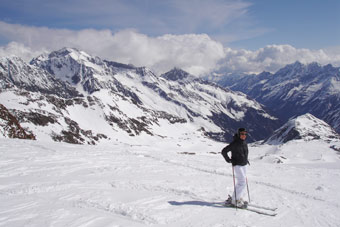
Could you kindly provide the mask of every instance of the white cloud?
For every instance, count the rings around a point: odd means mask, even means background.
[[[42,49],[35,51],[21,43],[13,42],[11,42],[5,46],[0,46],[0,57],[5,57],[18,56],[24,60],[26,61],[30,61],[32,58],[37,56],[45,52],[47,52],[46,50]]]
[[[218,61],[225,56],[224,49],[222,44],[211,39],[208,35],[202,34],[170,35],[166,35],[155,37],[150,37],[132,30],[125,30],[114,33],[108,30],[98,30],[88,29],[76,31],[61,29],[54,29],[16,25],[0,22],[0,34],[9,40],[13,40],[16,44],[12,43],[7,46],[0,49],[3,56],[7,52],[11,54],[16,54],[28,61],[35,57],[28,54],[31,51],[33,55],[41,51],[50,51],[59,49],[65,47],[74,47],[105,59],[124,63],[150,67],[158,73],[163,73],[174,67],[179,67],[193,74],[198,75],[207,73],[215,68]],[[25,54],[20,54],[19,50],[21,47]],[[14,46],[16,50],[13,50]]]
[[[340,51],[333,51],[333,52],[320,49],[321,50],[298,49],[290,45],[268,45],[265,47],[255,51],[243,50],[235,50],[228,48],[225,49],[226,54],[226,58],[221,61],[220,64],[221,67],[219,71],[224,72],[233,72],[258,73],[264,71],[274,72],[286,65],[298,61],[302,63],[307,64],[313,62],[317,62],[321,64],[332,64],[335,66],[340,66]]]
[[[322,64],[326,64],[330,63],[336,66],[340,66],[340,48],[335,48],[331,50],[320,50],[298,49],[288,45],[269,45],[256,51],[244,50],[237,50],[223,47],[221,43],[214,40],[205,34],[165,35],[155,37],[151,37],[133,30],[124,30],[114,33],[109,30],[103,30],[87,29],[76,31],[64,29],[52,29],[44,27],[32,27],[10,24],[0,21],[0,36],[12,41],[5,46],[0,47],[0,56],[12,55],[16,55],[28,61],[42,53],[48,51],[58,50],[64,47],[74,47],[105,59],[138,66],[146,66],[152,69],[159,74],[167,71],[174,67],[181,68],[195,75],[200,76],[211,72],[220,68],[220,71],[227,72],[245,72],[243,73],[267,71],[274,72],[285,65],[298,61],[303,63],[318,62]]]

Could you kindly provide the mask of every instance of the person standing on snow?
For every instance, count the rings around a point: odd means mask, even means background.
[[[241,207],[245,205],[243,198],[244,193],[247,186],[246,173],[246,165],[249,164],[248,157],[248,146],[246,142],[247,132],[245,128],[239,128],[237,133],[235,134],[232,142],[222,150],[222,154],[227,163],[232,163],[233,173],[234,177],[235,177],[237,182],[235,186],[231,201],[226,201],[238,207]],[[227,156],[230,151],[231,153],[231,157]]]

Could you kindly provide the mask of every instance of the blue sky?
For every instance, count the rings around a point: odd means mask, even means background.
[[[256,49],[269,44],[289,44],[295,47],[316,49],[340,45],[340,1],[336,0],[256,0],[239,2],[237,7],[235,1],[227,1],[188,1],[188,4],[165,0],[87,1],[69,1],[61,0],[57,1],[41,0],[1,0],[0,20],[5,22],[30,26],[45,26],[51,28],[58,28],[79,30],[88,28],[101,29],[109,29],[113,31],[129,28],[133,28],[142,33],[152,36],[166,34],[206,33],[212,37],[226,36],[225,40],[220,40],[232,47],[238,47]],[[217,7],[230,6],[235,11],[234,15],[227,10],[215,10],[213,3]],[[217,12],[216,16],[204,16],[205,13],[212,13]],[[194,20],[186,18],[185,13]],[[205,5],[212,4],[211,9]],[[223,16],[224,12],[230,16]]]
[[[324,48],[332,46],[338,46],[340,43],[340,1],[336,0],[294,0],[259,0],[257,1],[252,1],[253,5],[249,8],[249,14],[252,15],[258,25],[270,29],[267,33],[262,36],[240,42],[245,45],[248,41],[251,48],[257,48],[271,43],[280,44],[289,44],[299,48],[308,48],[315,49]]]
[[[93,54],[119,61],[141,64],[152,67],[156,64],[170,64],[159,71],[174,66],[186,68],[193,73],[208,72],[222,59],[226,58],[237,69],[237,64],[241,64],[240,55],[247,59],[248,64],[250,60],[259,59],[259,55],[267,54],[272,61],[268,60],[260,66],[259,62],[251,62],[243,71],[259,71],[263,70],[274,71],[281,66],[279,62],[284,59],[283,63],[290,63],[286,59],[299,60],[306,63],[316,61],[326,64],[329,59],[336,59],[330,62],[336,65],[340,63],[340,0],[184,0],[47,0],[1,0],[0,19],[0,55],[10,53],[27,55],[28,51],[37,54],[43,50],[48,51],[61,47],[62,44],[83,49]],[[210,56],[213,63],[205,70],[200,69],[200,65],[207,59],[201,59],[191,66],[189,62],[170,63],[174,61],[174,57],[170,56],[175,49],[188,49],[179,46],[189,44],[193,46],[184,56],[197,50],[202,54]],[[154,50],[154,54],[148,54],[145,62],[137,56],[133,56],[137,43]],[[131,49],[131,53],[127,50],[120,50],[120,56],[109,54],[103,50],[110,48],[117,48],[124,44]],[[162,51],[156,49],[169,44],[167,52],[172,60],[161,59],[154,56]],[[218,53],[214,56],[209,52],[214,50]],[[277,56],[290,52],[289,56]],[[218,50],[222,45],[223,53]]]

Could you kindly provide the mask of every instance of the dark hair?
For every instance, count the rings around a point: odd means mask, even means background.
[[[247,133],[246,129],[244,128],[240,128],[238,129],[238,133],[237,133],[239,137],[242,131],[243,132]]]

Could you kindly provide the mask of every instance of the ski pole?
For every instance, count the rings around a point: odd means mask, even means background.
[[[248,180],[246,176],[247,189],[248,193],[248,198],[249,204],[251,202],[250,199],[250,192],[249,191]]]
[[[234,166],[232,166],[233,178],[234,191],[235,197],[235,205],[236,203],[235,207],[237,211],[237,199],[236,194],[235,179],[234,170]]]

